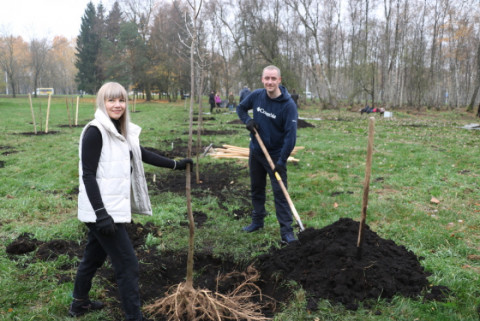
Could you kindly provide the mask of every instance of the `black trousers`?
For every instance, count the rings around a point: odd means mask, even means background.
[[[256,154],[250,150],[249,163],[249,170],[251,182],[251,194],[252,204],[254,209],[252,213],[252,222],[257,223],[263,222],[266,212],[265,208],[267,175],[269,176],[274,196],[274,201],[276,212],[276,216],[280,226],[280,234],[283,236],[288,233],[294,232],[292,226],[293,221],[292,214],[286,198],[267,160],[264,155]],[[286,188],[288,188],[287,177],[286,171],[281,177]],[[278,160],[274,157],[271,157],[274,163]]]
[[[139,281],[139,268],[138,261],[126,229],[125,224],[116,224],[117,228],[117,232],[112,236],[106,236],[98,232],[92,222],[87,224],[89,229],[88,238],[83,257],[78,268],[74,284],[73,297],[76,299],[88,299],[90,290],[92,286],[92,280],[98,268],[102,266],[108,256],[109,256],[114,269],[117,284],[120,294],[122,306],[127,320],[132,321],[142,320],[142,316],[140,308],[141,304],[140,301],[138,279]]]

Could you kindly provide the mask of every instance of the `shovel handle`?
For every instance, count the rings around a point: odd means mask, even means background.
[[[270,156],[268,151],[265,146],[256,129],[254,129],[255,138],[256,138],[274,174],[279,184],[292,212],[300,228],[300,231],[304,231],[304,227],[301,220],[299,215],[294,205],[284,184],[281,178],[281,177],[277,171],[275,171],[275,166]]]

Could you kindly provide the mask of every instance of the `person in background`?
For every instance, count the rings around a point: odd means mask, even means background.
[[[246,86],[244,86],[240,92],[239,95],[239,102],[240,102],[247,96],[251,93],[250,89]]]
[[[228,98],[228,105],[229,111],[233,111],[235,106],[235,98],[232,92],[230,92]]]
[[[155,166],[184,171],[188,166],[193,167],[193,160],[186,158],[178,161],[164,157],[149,151],[140,146],[139,139],[141,128],[130,122],[127,99],[127,92],[123,86],[115,82],[110,82],[103,85],[98,91],[94,119],[86,125],[81,134],[79,146],[79,176],[78,219],[88,227],[88,238],[83,257],[77,270],[73,292],[73,300],[69,309],[70,316],[77,317],[93,310],[98,310],[104,307],[103,303],[89,300],[89,292],[92,286],[92,280],[98,268],[102,266],[108,256],[114,269],[122,306],[127,321],[145,321],[140,309],[141,304],[138,285],[139,271],[138,261],[125,226],[132,222],[132,213],[153,215],[142,161]]]
[[[210,112],[211,113],[213,113],[213,109],[215,108],[215,95],[213,91],[211,91],[209,96]]]
[[[220,96],[220,94],[218,93],[216,93],[215,98],[215,103],[217,108],[220,108],[221,106],[221,101],[222,103]]]
[[[291,96],[293,100],[294,101],[297,108],[298,108],[298,102],[299,96],[295,89],[293,89],[292,92]]]
[[[297,123],[298,115],[297,108],[289,93],[281,84],[281,73],[279,68],[271,65],[263,68],[262,81],[264,88],[255,90],[242,100],[237,107],[237,114],[251,134],[249,161],[249,169],[251,184],[251,194],[253,209],[251,219],[251,224],[242,229],[246,232],[253,232],[264,227],[266,191],[266,178],[268,173],[273,190],[276,214],[280,227],[281,240],[285,243],[296,241],[292,226],[292,214],[286,198],[275,176],[276,171],[279,175],[287,188],[287,160],[296,144]],[[268,151],[275,165],[274,172],[271,168],[255,136],[255,131],[257,131]],[[253,119],[249,116],[248,111],[253,109]]]

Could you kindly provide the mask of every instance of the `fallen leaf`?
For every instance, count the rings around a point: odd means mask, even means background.
[[[470,265],[466,264],[468,265],[463,265],[462,268],[465,269],[469,269],[474,271],[478,273],[480,273],[480,268],[478,267],[474,267]]]
[[[440,202],[437,198],[433,197],[432,197],[430,201],[432,203],[439,204]]]

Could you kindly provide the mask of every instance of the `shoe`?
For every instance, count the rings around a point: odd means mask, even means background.
[[[264,224],[255,223],[251,223],[251,224],[247,226],[242,228],[242,230],[249,233],[252,232],[256,231],[263,228],[264,226]]]
[[[297,241],[298,241],[295,237],[293,233],[291,232],[289,233],[284,234],[286,235],[282,235],[282,243],[287,244]]]
[[[102,302],[98,301],[91,301],[88,299],[86,300],[74,300],[71,304],[69,310],[69,315],[73,317],[81,316],[91,311],[103,309],[104,305]]]

